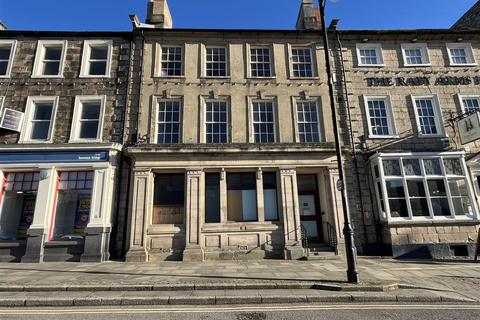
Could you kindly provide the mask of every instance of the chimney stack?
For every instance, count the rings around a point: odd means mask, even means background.
[[[297,20],[296,27],[297,30],[320,30],[321,28],[320,14],[320,10],[314,6],[314,0],[302,0],[301,6]]]
[[[173,26],[173,22],[171,14],[168,5],[167,0],[149,0],[147,6],[147,14],[146,23],[153,25],[157,28],[166,29],[171,29]]]

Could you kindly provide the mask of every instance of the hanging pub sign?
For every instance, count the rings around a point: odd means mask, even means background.
[[[458,121],[457,125],[459,132],[461,144],[463,145],[480,139],[480,112],[476,112]]]
[[[0,122],[0,128],[2,128],[13,131],[20,132],[22,127],[24,117],[24,113],[12,109],[6,108],[4,108],[2,114]]]
[[[365,78],[368,87],[390,87],[394,86],[401,87],[424,86],[428,86],[432,85],[437,86],[461,86],[474,84],[475,85],[480,85],[480,76],[453,76],[443,75],[445,76],[431,77],[425,76],[403,77],[373,77]]]

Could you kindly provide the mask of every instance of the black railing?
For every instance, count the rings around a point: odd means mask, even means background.
[[[333,248],[335,250],[335,254],[338,254],[338,246],[337,235],[335,227],[333,226],[328,222],[326,222],[327,232],[328,242],[329,246]]]

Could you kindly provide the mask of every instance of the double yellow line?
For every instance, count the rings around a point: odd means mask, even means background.
[[[295,311],[338,310],[460,310],[480,310],[480,305],[460,304],[386,304],[379,305],[359,304],[329,304],[327,305],[301,305],[279,306],[270,305],[264,306],[235,306],[217,307],[213,306],[205,307],[188,306],[176,307],[146,307],[144,306],[136,308],[129,307],[121,308],[107,308],[103,307],[93,308],[53,308],[49,309],[43,308],[38,309],[24,308],[15,309],[13,308],[0,309],[0,315],[63,315],[70,314],[74,315],[89,314],[94,314],[98,315],[103,314],[150,314],[173,313],[220,313],[243,312],[251,312],[255,311],[260,312]]]

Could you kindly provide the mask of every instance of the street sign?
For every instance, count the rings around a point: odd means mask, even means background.
[[[476,112],[462,119],[457,122],[457,126],[459,131],[461,144],[464,145],[474,141],[480,139],[480,112]]]
[[[20,132],[22,127],[24,117],[24,113],[12,109],[6,108],[4,108],[3,111],[0,123],[0,128],[3,128],[9,130]]]

